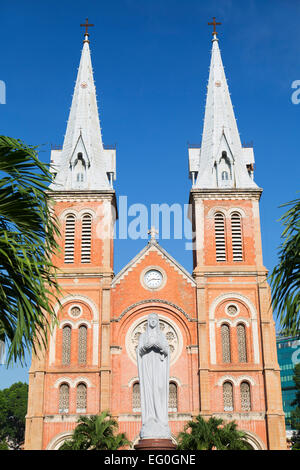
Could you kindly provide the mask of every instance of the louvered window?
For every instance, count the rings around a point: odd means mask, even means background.
[[[70,326],[65,326],[62,331],[62,364],[64,365],[68,365],[70,364],[71,354],[71,331],[72,331]]]
[[[224,363],[230,363],[231,361],[231,355],[230,336],[230,328],[227,324],[223,324],[221,327],[221,332],[222,352],[222,359]]]
[[[240,388],[241,403],[241,407],[242,411],[250,411],[251,409],[251,401],[250,386],[248,382],[242,382]]]
[[[74,261],[74,254],[75,232],[75,220],[76,220],[74,215],[69,215],[66,217],[65,230],[65,255],[64,259],[65,263],[73,263]]]
[[[246,330],[244,325],[242,324],[238,324],[237,327],[237,334],[238,348],[238,352],[239,362],[247,362],[247,356],[246,337]]]
[[[239,213],[233,213],[231,217],[232,242],[233,261],[243,261],[243,253],[242,236],[241,217]]]
[[[59,389],[59,413],[68,413],[69,411],[69,385],[67,384],[62,384]]]
[[[78,334],[78,360],[79,364],[86,364],[87,346],[87,328],[84,324],[79,327]]]
[[[177,386],[174,382],[170,382],[169,387],[169,401],[168,405],[169,411],[174,412],[178,411],[177,410]]]
[[[133,411],[141,411],[141,407],[140,392],[140,385],[139,383],[135,383],[133,386],[132,397],[132,405]]]
[[[84,383],[80,383],[77,387],[76,406],[76,410],[79,414],[80,412],[82,413],[86,412],[87,404],[87,388],[85,384]]]
[[[233,411],[234,407],[233,398],[233,387],[231,382],[224,382],[223,387],[223,404],[224,410],[225,412],[229,411]]]
[[[225,219],[223,214],[221,213],[216,213],[215,216],[215,233],[216,255],[216,261],[218,262],[222,262],[226,261],[226,251],[225,230]]]
[[[92,223],[92,219],[91,215],[87,214],[83,216],[82,221],[82,226],[81,247],[81,262],[84,263],[90,263],[91,259],[91,235]]]

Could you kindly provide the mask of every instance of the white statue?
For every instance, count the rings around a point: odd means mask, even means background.
[[[137,358],[140,386],[142,425],[140,435],[141,439],[149,439],[153,438],[166,439],[170,439],[171,435],[168,423],[169,372],[169,346],[166,338],[159,328],[159,319],[157,314],[153,313],[148,316],[146,331],[140,335],[139,342],[137,349]]]

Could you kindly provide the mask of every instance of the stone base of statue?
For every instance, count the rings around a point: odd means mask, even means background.
[[[171,439],[147,438],[149,439],[140,439],[138,443],[134,446],[135,450],[147,451],[160,450],[164,450],[171,451],[176,450],[176,446],[172,441]]]

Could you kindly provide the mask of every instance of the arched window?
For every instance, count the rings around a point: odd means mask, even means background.
[[[81,245],[81,262],[84,263],[90,263],[91,259],[91,238],[92,220],[92,216],[89,214],[85,214],[82,219],[82,224]]]
[[[74,167],[75,174],[75,178],[76,186],[78,189],[81,188],[82,185],[79,183],[83,183],[85,181],[86,173],[86,163],[83,157],[83,154],[78,152]]]
[[[62,331],[62,364],[64,365],[68,365],[70,364],[71,354],[71,334],[72,330],[70,326],[65,326]]]
[[[65,383],[64,383],[60,385],[59,390],[59,413],[68,413],[69,411],[69,385]]]
[[[75,230],[75,217],[73,214],[69,214],[66,218],[65,227],[65,247],[64,262],[67,263],[73,263],[74,261],[74,252]]]
[[[233,411],[234,407],[233,400],[233,386],[231,382],[224,382],[223,387],[223,407],[224,411]]]
[[[221,329],[221,333],[222,353],[222,359],[224,363],[230,363],[231,361],[231,354],[230,335],[230,327],[226,324],[222,324]]]
[[[78,363],[81,364],[86,364],[87,350],[87,328],[85,325],[81,325],[78,330]]]
[[[233,213],[231,216],[231,221],[232,241],[232,245],[233,261],[243,261],[243,251],[242,236],[241,215],[238,213]]]
[[[247,362],[247,354],[246,335],[246,329],[244,324],[238,324],[237,327],[237,332],[238,352],[238,356],[239,362]]]
[[[133,384],[132,393],[132,405],[133,411],[141,411],[141,407],[140,392],[140,384],[137,382]]]
[[[218,262],[222,262],[226,261],[226,251],[225,230],[225,219],[223,214],[221,213],[216,213],[214,218],[215,226],[215,234],[216,256],[216,261]]]
[[[170,382],[169,387],[169,396],[168,411],[171,412],[177,412],[178,403],[177,392],[177,387],[176,383],[172,382]]]
[[[76,411],[79,413],[84,413],[86,412],[87,404],[87,386],[83,383],[79,383],[81,384],[78,384],[76,392]]]
[[[240,387],[241,407],[242,411],[250,411],[251,409],[251,397],[250,386],[248,382],[242,382],[240,386]]]
[[[223,181],[227,181],[229,178],[228,172],[226,171],[222,171],[221,178]]]

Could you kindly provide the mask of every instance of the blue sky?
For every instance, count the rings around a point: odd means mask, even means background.
[[[207,25],[215,15],[222,24],[218,29],[222,55],[242,142],[253,141],[256,163],[255,180],[264,190],[261,201],[261,217],[264,263],[270,271],[276,263],[282,228],[278,220],[282,211],[279,205],[295,198],[299,189],[299,144],[300,106],[292,103],[292,82],[300,79],[300,45],[299,38],[300,2],[296,0],[213,0],[209,2],[200,0],[84,0],[50,0],[17,0],[1,4],[1,64],[0,79],[6,83],[6,104],[0,106],[1,133],[24,140],[27,144],[38,145],[40,158],[47,163],[50,158],[50,145],[62,145],[82,46],[83,30],[79,25],[87,18],[96,25],[90,31],[90,42],[104,144],[117,144],[117,197],[127,195],[129,204],[187,204],[191,185],[188,176],[187,142],[200,144],[201,139],[211,46],[211,27]],[[115,240],[115,272],[119,271],[145,244],[145,240]],[[185,240],[161,240],[161,245],[188,270],[192,270],[192,253],[184,249]],[[0,389],[18,380],[28,381],[28,367],[15,366],[7,370],[2,366],[0,370]]]

